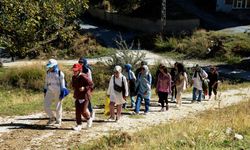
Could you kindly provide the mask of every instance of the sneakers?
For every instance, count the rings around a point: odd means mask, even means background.
[[[52,119],[51,117],[47,123],[47,125],[51,125],[55,123],[55,118],[53,117]]]
[[[90,117],[87,121],[87,128],[93,127],[92,126],[93,119],[91,118]]]
[[[173,96],[171,99],[171,102],[175,102],[175,98]]]
[[[92,120],[96,119],[95,118],[95,113],[96,112],[92,111],[91,116]]]
[[[60,128],[61,126],[61,121],[56,121],[54,125],[55,127]]]
[[[72,130],[79,131],[82,129],[82,125],[78,125],[72,128],[74,129]]]
[[[110,117],[110,118],[106,120],[112,122],[116,121],[115,117]]]
[[[164,112],[164,107],[160,109],[159,112]]]

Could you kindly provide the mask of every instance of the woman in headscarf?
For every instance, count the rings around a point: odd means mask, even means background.
[[[107,94],[110,98],[110,116],[109,121],[117,121],[120,119],[122,110],[122,105],[126,102],[124,98],[128,96],[128,86],[126,78],[122,73],[122,68],[119,66],[115,66],[114,70],[114,74],[112,75],[110,80],[109,85],[107,92]],[[117,115],[115,119],[115,112],[114,108],[115,104],[117,107]]]
[[[135,106],[135,104],[134,97],[136,93],[135,92],[135,86],[136,78],[134,72],[130,69],[132,69],[132,65],[130,64],[125,64],[124,67],[125,68],[124,75],[127,79],[128,82],[129,94],[131,102],[131,108],[134,108]],[[126,109],[126,106],[125,107]]]
[[[64,92],[67,92],[66,89],[65,85],[64,74],[63,72],[59,70],[57,61],[54,59],[50,59],[47,64],[46,67],[47,72],[45,81],[44,92],[44,108],[46,113],[49,117],[49,120],[47,124],[50,125],[54,124],[55,126],[59,127],[61,126],[62,118],[62,101],[63,97],[67,94]],[[56,100],[56,118],[54,115],[51,109],[52,100]]]
[[[89,79],[93,82],[92,77],[92,70],[88,63],[86,58],[82,57],[81,57],[78,62],[78,63],[82,65],[82,73],[86,74]],[[90,99],[88,106],[89,111],[91,115],[91,118],[94,119],[95,119],[95,113],[92,106],[91,100]]]
[[[137,81],[136,84],[137,97],[135,111],[136,114],[139,114],[141,102],[142,99],[146,100],[145,101],[145,109],[144,114],[147,114],[149,111],[150,99],[151,93],[151,89],[152,77],[149,71],[149,69],[147,65],[143,65],[141,71],[138,75]]]

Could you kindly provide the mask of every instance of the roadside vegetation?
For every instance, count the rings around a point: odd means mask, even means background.
[[[214,110],[208,110],[193,117],[189,117],[185,119],[171,122],[167,124],[157,125],[133,134],[128,133],[124,132],[122,133],[118,131],[112,133],[108,136],[106,136],[97,141],[93,141],[87,145],[82,146],[78,149],[86,150],[93,149],[91,150],[104,149],[187,149],[185,150],[192,149],[250,149],[250,115],[248,110],[250,109],[250,99],[246,102],[225,108]],[[243,136],[243,140],[238,140],[235,136],[236,133]]]
[[[204,30],[197,30],[191,35],[182,35],[169,37],[161,35],[156,36],[154,39],[154,48],[156,52],[167,55],[172,55],[172,56],[176,55],[183,59],[209,59],[215,61],[226,62],[231,63],[239,63],[242,58],[250,56],[250,47],[248,43],[250,42],[250,35],[247,33],[239,33],[235,34],[222,32],[214,32],[212,31],[208,32]]]

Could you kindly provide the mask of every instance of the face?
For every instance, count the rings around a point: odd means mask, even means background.
[[[50,67],[48,71],[51,72],[53,71],[53,67],[51,67],[51,69]]]
[[[141,70],[141,73],[144,73],[145,71],[145,69],[143,67]]]
[[[116,71],[115,70],[114,75],[117,79],[119,77],[119,73],[120,72]]]
[[[79,70],[75,71],[77,70],[73,70],[73,75],[76,76],[81,72]]]
[[[161,67],[159,68],[160,72],[162,72],[163,74],[164,70],[163,67]]]

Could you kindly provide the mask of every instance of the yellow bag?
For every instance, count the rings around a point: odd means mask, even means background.
[[[110,113],[110,99],[108,96],[105,101],[104,111],[104,115],[109,115]]]

